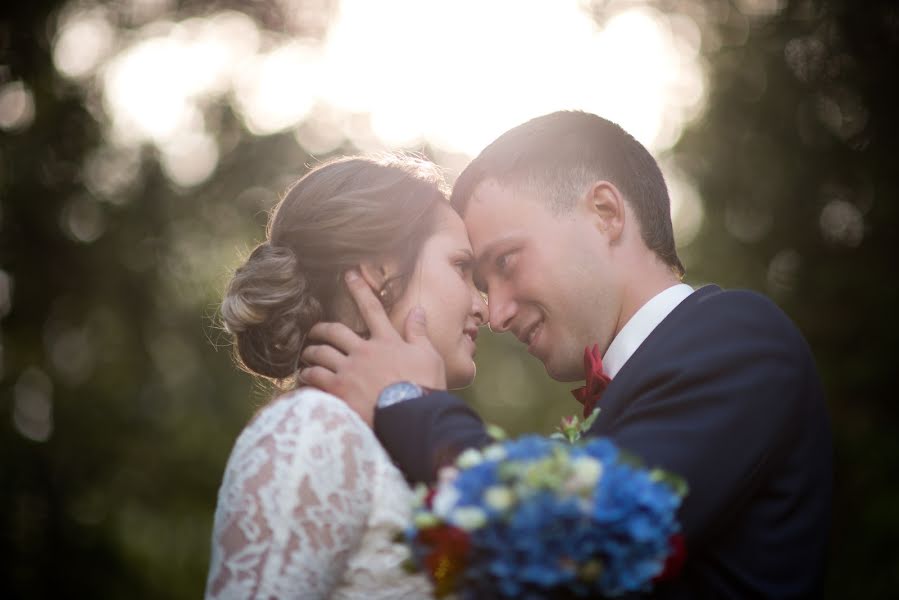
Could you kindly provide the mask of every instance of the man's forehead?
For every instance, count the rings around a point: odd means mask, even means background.
[[[534,219],[540,220],[543,215],[543,204],[536,200],[533,193],[527,186],[504,182],[496,179],[486,179],[473,188],[463,215],[463,219],[473,243],[485,243],[487,238],[492,238],[516,230],[532,228]]]
[[[480,254],[497,238],[503,235],[512,225],[509,213],[509,200],[501,185],[493,181],[485,181],[478,185],[473,192],[464,214],[463,220],[476,255]]]
[[[473,203],[477,203],[481,204],[494,201],[513,200],[516,194],[518,186],[511,185],[507,183],[502,182],[495,178],[487,178],[478,183],[473,189],[470,197],[469,204]]]
[[[502,206],[503,202],[494,202],[487,201],[469,205],[464,221],[475,257],[478,261],[489,260],[490,256],[502,247],[517,240],[528,236],[527,227],[516,218],[516,216]]]

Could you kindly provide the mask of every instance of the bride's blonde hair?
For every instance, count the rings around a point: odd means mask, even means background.
[[[282,387],[292,386],[309,329],[320,321],[346,320],[349,304],[341,279],[345,271],[367,260],[391,259],[399,262],[399,272],[385,288],[383,300],[387,306],[403,294],[423,244],[435,232],[437,206],[447,204],[447,192],[441,172],[433,163],[406,154],[375,157],[345,157],[318,166],[290,187],[269,218],[266,240],[256,247],[230,280],[220,310],[225,329],[232,336],[237,363],[246,371],[270,379]]]

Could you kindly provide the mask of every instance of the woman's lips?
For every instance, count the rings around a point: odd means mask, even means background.
[[[472,357],[476,350],[476,340],[478,336],[478,330],[475,326],[470,328],[466,328],[463,332],[463,338],[467,339],[471,346],[471,351]]]

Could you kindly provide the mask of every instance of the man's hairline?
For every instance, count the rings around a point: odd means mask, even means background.
[[[532,178],[522,177],[511,178],[504,181],[500,176],[490,174],[482,177],[470,186],[470,192],[462,203],[465,208],[460,211],[453,203],[453,207],[465,223],[466,214],[480,187],[486,183],[492,182],[502,187],[518,192],[522,190],[532,192],[528,201],[543,206],[556,218],[572,213],[576,204],[576,200],[568,202],[566,206],[560,207],[554,201],[541,198],[535,189],[540,184]],[[615,187],[636,221],[638,234],[645,245],[645,225],[635,210],[633,203],[625,192],[618,185],[592,170],[589,175],[593,183],[585,183],[586,186],[594,185],[601,182],[605,182]],[[483,261],[476,254],[475,258],[476,266],[480,265]],[[489,246],[491,250],[496,244],[492,242]],[[657,251],[652,252],[661,258]],[[580,166],[587,172],[587,167]]]
[[[500,175],[486,174],[469,185],[469,193],[459,202],[450,204],[464,221],[471,203],[475,198],[479,189],[485,184],[493,183],[502,188],[509,189],[515,192],[529,192],[528,199],[536,204],[546,207],[553,216],[558,217],[571,213],[575,207],[578,197],[569,198],[563,203],[556,202],[554,198],[546,198],[545,187],[548,177],[530,175],[504,178]],[[630,200],[620,187],[604,175],[583,165],[578,165],[568,171],[579,169],[588,176],[582,178],[582,188],[580,194],[584,194],[589,187],[601,182],[605,182],[615,187],[627,204],[632,205]],[[642,232],[642,221],[639,226]]]

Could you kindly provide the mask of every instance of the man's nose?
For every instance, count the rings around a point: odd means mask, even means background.
[[[517,311],[517,303],[510,298],[501,296],[498,294],[490,294],[488,298],[488,304],[489,326],[490,330],[499,333],[505,332],[509,330],[511,323]]]

